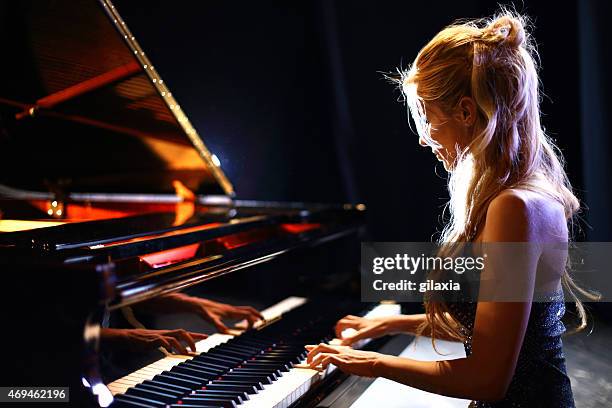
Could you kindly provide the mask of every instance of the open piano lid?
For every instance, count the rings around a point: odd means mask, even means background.
[[[218,159],[210,153],[163,81],[109,0],[28,0],[0,3],[0,43],[6,57],[0,67],[3,79],[0,84],[0,182],[4,194],[12,189],[43,192],[84,193],[174,194],[172,180],[179,180],[198,195],[233,195],[233,187],[219,167]]]

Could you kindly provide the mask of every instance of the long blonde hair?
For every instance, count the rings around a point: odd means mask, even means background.
[[[446,113],[450,113],[464,96],[472,97],[477,107],[473,139],[457,156],[448,181],[450,199],[448,204],[449,218],[439,239],[440,243],[465,242],[473,241],[484,222],[489,203],[503,190],[517,187],[545,194],[563,206],[569,224],[581,207],[564,170],[562,155],[551,139],[545,134],[540,121],[540,93],[537,52],[532,37],[525,29],[528,23],[526,18],[513,11],[503,9],[492,18],[458,22],[445,28],[421,49],[412,65],[406,70],[400,70],[399,82],[420,137],[433,144],[425,114],[425,103],[433,103]],[[438,330],[458,339],[465,339],[465,332],[448,312],[448,306],[443,302],[425,300],[427,320],[422,329],[429,327],[433,337]],[[576,294],[590,295],[574,284],[566,269],[562,279],[564,288],[576,304],[579,319],[578,330],[586,326],[585,309]]]

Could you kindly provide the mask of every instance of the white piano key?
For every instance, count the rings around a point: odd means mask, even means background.
[[[241,408],[262,408],[266,407],[283,408],[287,407],[305,393],[309,389],[311,385],[319,381],[322,375],[319,371],[310,369],[300,368],[294,368],[272,383],[264,386],[264,390],[259,391],[259,393],[250,396],[250,399],[241,404]]]
[[[109,384],[108,387],[113,395],[124,393],[129,388],[146,380],[151,379],[162,372],[169,370],[176,365],[186,360],[192,359],[194,356],[182,355],[169,355],[151,364],[140,369]],[[225,342],[234,336],[222,334],[214,334],[196,343],[196,352],[205,352],[216,346]]]
[[[185,360],[193,358],[192,356],[178,355],[169,355],[107,385],[113,395],[124,393],[130,387],[140,383],[170,369],[174,366]],[[262,314],[268,321],[279,317],[283,314],[305,303],[308,299],[301,297],[288,297],[280,302],[262,311]],[[203,353],[218,345],[226,342],[233,337],[233,335],[216,333],[196,343],[196,352]],[[246,327],[246,321],[244,321],[244,327]]]
[[[239,406],[243,408],[287,408],[302,396],[314,385],[337,368],[330,364],[324,372],[307,368],[292,368],[271,384],[263,385],[264,389],[257,394],[251,395],[249,399]],[[193,358],[193,356],[179,355],[170,355],[115,381],[108,385],[110,391],[115,395],[126,392],[129,388],[164,371],[169,369],[183,361]],[[261,312],[268,321],[279,317],[283,314],[307,302],[307,298],[295,297],[290,297]],[[196,343],[196,352],[204,353],[216,346],[226,342],[235,336],[223,334],[214,334]],[[380,304],[367,313],[364,317],[374,317],[395,315],[400,313],[400,305],[390,304]],[[354,344],[354,348],[361,348],[371,340],[365,339]],[[307,362],[303,360],[301,364]]]
[[[329,365],[324,372],[306,368],[293,368],[271,384],[265,385],[263,390],[253,396],[239,407],[243,408],[287,408],[309,390],[315,384],[337,369],[334,365]],[[400,305],[390,304],[381,304],[372,309],[365,317],[374,317],[396,315],[400,313],[401,309]],[[371,340],[365,339],[358,344],[361,348]],[[302,360],[299,364],[305,364],[307,360]]]
[[[260,312],[266,320],[273,320],[279,317],[283,314],[302,305],[308,301],[307,298],[301,297],[292,296],[287,298],[268,308]],[[242,320],[235,325],[236,328],[245,328],[249,325],[246,320]],[[254,323],[253,327],[256,328],[265,323],[261,321],[259,321]]]
[[[219,333],[208,336],[208,338],[201,340],[196,343],[196,352],[200,353],[204,353],[216,346],[226,342],[235,336],[227,334],[217,334]]]

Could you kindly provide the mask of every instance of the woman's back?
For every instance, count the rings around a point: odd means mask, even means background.
[[[471,406],[480,408],[489,407],[553,407],[560,408],[575,407],[569,378],[566,373],[565,360],[562,348],[561,336],[565,331],[565,326],[561,320],[565,312],[563,290],[559,290],[548,295],[548,301],[533,302],[528,325],[518,359],[515,372],[505,397],[501,400],[496,402],[475,401]],[[455,319],[465,327],[466,340],[464,344],[468,357],[471,353],[472,343],[471,334],[473,330],[477,304],[473,303],[455,303],[449,304],[449,310]]]
[[[501,194],[518,194],[528,205],[530,212],[537,213],[535,224],[531,226],[535,235],[535,242],[541,243],[542,251],[537,265],[535,292],[533,298],[528,324],[518,359],[514,375],[505,397],[501,401],[493,402],[474,401],[471,407],[556,407],[561,408],[574,407],[571,385],[566,372],[561,336],[566,331],[562,321],[565,311],[564,295],[561,285],[561,278],[566,268],[567,250],[559,250],[558,243],[567,243],[567,229],[562,207],[557,203],[537,193],[515,189]],[[477,302],[456,302],[449,305],[449,312],[463,327],[466,338],[464,344],[468,357],[472,350],[472,338]]]

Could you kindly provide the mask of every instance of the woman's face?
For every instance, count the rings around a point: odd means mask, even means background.
[[[429,146],[437,159],[443,163],[445,170],[450,171],[454,166],[455,161],[457,157],[457,150],[462,151],[467,145],[471,139],[473,128],[473,115],[470,106],[459,106],[456,111],[449,114],[444,113],[438,106],[433,103],[425,102],[425,109],[427,120],[430,125],[430,137],[437,145],[430,146],[425,139],[419,137],[419,143],[423,146]],[[473,103],[470,97],[466,104]]]

